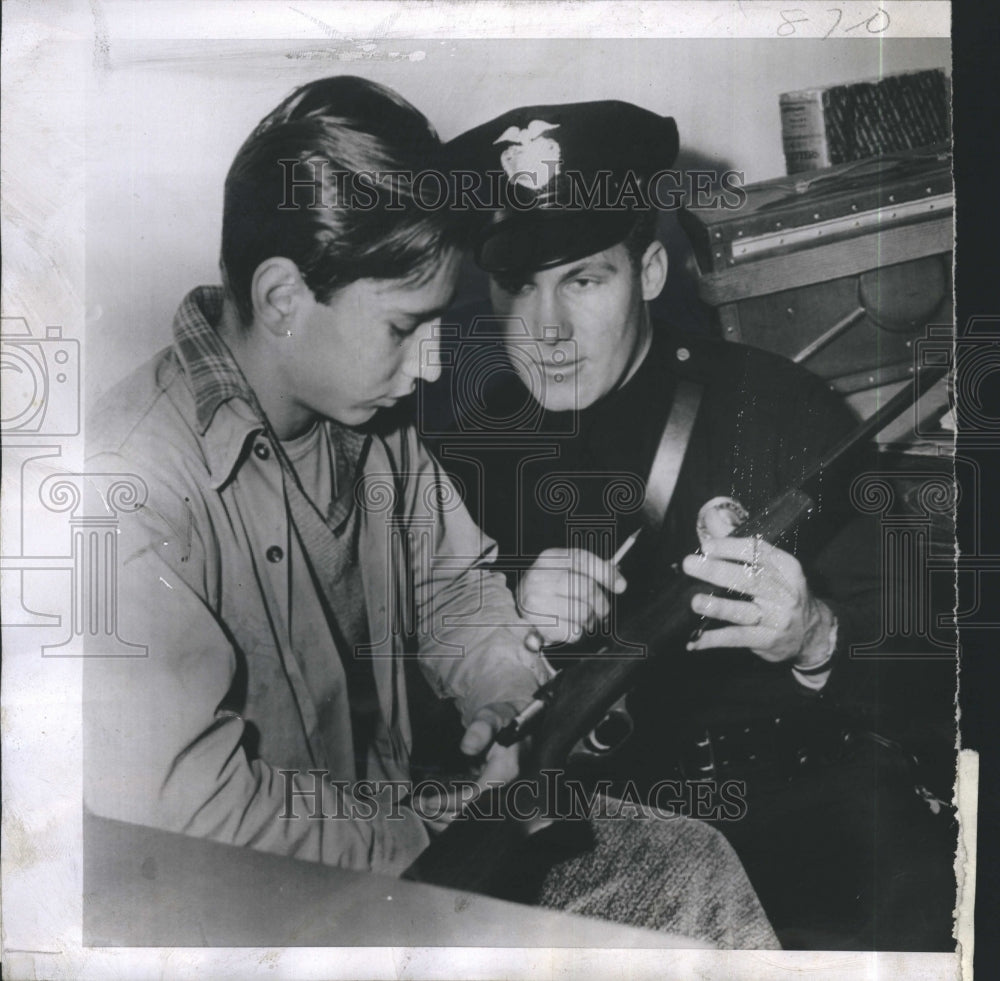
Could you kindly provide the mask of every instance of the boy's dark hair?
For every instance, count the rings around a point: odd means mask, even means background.
[[[251,283],[256,268],[266,259],[280,255],[293,261],[318,301],[326,303],[338,289],[364,278],[418,280],[433,273],[444,251],[463,242],[464,229],[449,212],[440,158],[441,144],[432,126],[420,112],[391,89],[352,75],[321,79],[300,87],[262,120],[237,153],[226,178],[220,263],[224,287],[246,325],[252,322]]]

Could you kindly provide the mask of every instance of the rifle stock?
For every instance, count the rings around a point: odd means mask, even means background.
[[[543,696],[548,703],[536,728],[529,767],[513,786],[497,788],[465,807],[461,815],[431,844],[405,872],[403,878],[510,898],[530,898],[524,879],[539,879],[544,870],[524,868],[515,852],[536,827],[522,817],[533,808],[543,809],[545,774],[562,769],[574,747],[603,720],[611,707],[632,688],[653,659],[685,641],[700,618],[690,610],[694,593],[723,592],[673,569],[648,587],[649,599],[628,622],[628,634],[642,639],[650,656],[616,656],[604,649],[562,670],[547,686]],[[848,465],[870,438],[913,404],[917,378],[840,441],[805,473],[800,484],[781,493],[732,533],[738,537],[758,537],[779,547],[815,505],[809,492],[832,471]],[[575,848],[586,848],[585,822],[577,821],[571,839]],[[927,388],[946,374],[948,367],[922,370]]]

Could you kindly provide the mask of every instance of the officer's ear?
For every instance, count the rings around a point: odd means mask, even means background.
[[[259,264],[255,271],[251,284],[251,297],[254,322],[274,336],[288,336],[310,300],[315,302],[311,291],[303,280],[296,264],[290,259],[283,257],[272,257]]]
[[[641,259],[640,266],[640,275],[643,301],[649,302],[657,298],[663,290],[666,281],[668,269],[668,259],[665,247],[660,241],[654,240],[647,248]]]

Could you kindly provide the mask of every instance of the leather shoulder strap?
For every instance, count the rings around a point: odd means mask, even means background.
[[[680,379],[677,384],[673,404],[664,427],[648,478],[642,512],[645,523],[652,529],[657,529],[661,526],[674,492],[697,416],[703,392],[703,385],[689,379]]]

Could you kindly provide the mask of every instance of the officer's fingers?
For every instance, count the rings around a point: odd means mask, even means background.
[[[549,584],[549,588],[528,588],[523,591],[518,604],[521,615],[532,622],[534,629],[546,644],[562,643],[578,639],[594,618],[606,616],[610,606],[604,591],[585,575],[573,574],[569,581],[563,580],[556,588]]]
[[[771,565],[763,563],[756,567],[737,562],[705,555],[686,556],[682,564],[683,570],[689,575],[730,591],[739,593],[761,600],[772,601],[796,595],[798,589],[791,584]]]
[[[564,624],[567,640],[576,641],[581,637],[591,620],[593,607],[587,598],[579,596],[570,599],[567,606],[568,615]]]
[[[555,623],[536,624],[534,628],[541,640],[540,648],[565,643],[571,638],[572,628],[566,617],[558,617]]]
[[[582,634],[583,626],[588,615],[589,607],[580,599],[575,600],[563,597],[557,610],[549,607],[549,615],[545,622],[534,622],[533,629],[542,638],[544,646],[565,643],[576,639]]]
[[[771,567],[783,576],[790,578],[801,575],[801,565],[794,556],[758,537],[738,538],[729,537],[709,540],[701,548],[705,555],[758,566],[758,568]]]
[[[754,595],[753,585],[759,587],[758,578],[749,567],[737,562],[713,558],[706,555],[687,555],[682,562],[682,569],[687,575],[726,589]]]
[[[524,597],[529,598],[537,596],[543,596],[558,590],[560,582],[565,582],[566,572],[539,570],[533,568],[522,577],[519,584],[519,594]]]
[[[560,582],[564,583],[570,568],[569,552],[565,549],[548,549],[540,554],[530,568],[519,579],[517,593],[519,604],[527,603],[540,597],[544,597],[558,589]]]
[[[572,566],[572,550],[561,548],[551,548],[543,551],[537,556],[530,571],[565,571]]]
[[[752,564],[755,558],[759,558],[762,541],[760,538],[727,536],[722,538],[713,538],[703,542],[701,550],[704,555],[748,564]]]
[[[523,579],[518,590],[517,603],[520,613],[527,618],[533,617],[556,617],[564,615],[569,593],[565,573],[555,578],[546,575]]]
[[[758,557],[760,561],[769,565],[776,569],[784,576],[788,578],[803,577],[802,567],[797,558],[790,553],[761,539],[758,539]]]
[[[603,589],[616,593],[622,592],[626,586],[626,581],[612,561],[602,559],[592,552],[581,549],[573,549],[570,553],[571,568],[575,573],[586,576]]]
[[[590,609],[594,608],[600,600],[606,596],[606,591],[593,579],[585,574],[574,572],[566,583],[563,594],[568,601],[573,602],[581,601]]]
[[[729,626],[703,632],[700,636],[688,642],[686,646],[688,650],[703,650],[719,648],[749,648],[758,653],[765,651],[775,638],[774,631],[768,628],[756,626]]]
[[[575,575],[570,584],[571,601],[577,602],[572,614],[577,624],[588,630],[596,620],[602,620],[607,617],[611,609],[611,595],[593,580],[583,575]]]
[[[611,604],[607,594],[602,590],[596,590],[591,597],[589,621],[595,620],[603,620],[608,614],[611,608]]]
[[[736,600],[705,594],[696,594],[691,600],[691,608],[695,612],[713,619],[739,625],[750,626],[758,626],[764,618],[764,612],[757,603]]]

